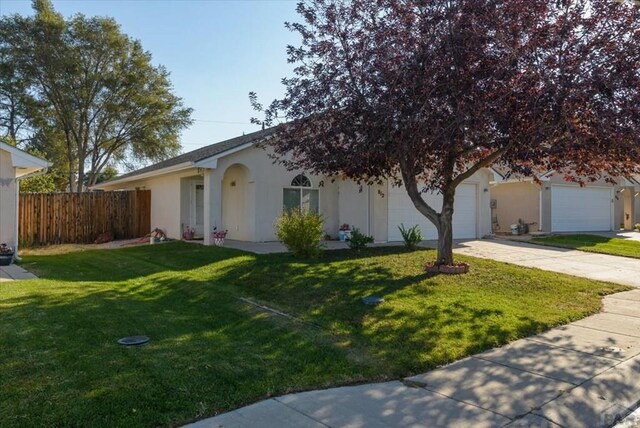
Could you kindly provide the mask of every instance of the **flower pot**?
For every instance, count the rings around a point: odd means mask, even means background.
[[[434,262],[430,262],[426,264],[424,270],[427,273],[438,273],[439,271],[439,266],[433,263]]]
[[[4,254],[0,255],[0,266],[7,266],[11,264],[12,263],[14,254],[12,253],[10,254]]]
[[[459,274],[466,273],[469,271],[469,265],[465,263],[461,263],[452,265],[438,265],[434,262],[428,262],[423,269],[427,273]]]
[[[461,264],[453,265],[440,265],[438,270],[442,273],[449,274],[458,274],[467,273],[469,269],[469,265],[465,263],[459,263]]]

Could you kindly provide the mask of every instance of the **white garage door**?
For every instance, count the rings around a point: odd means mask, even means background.
[[[437,239],[437,231],[434,225],[416,209],[406,192],[405,187],[390,187],[389,191],[388,226],[388,241],[403,241],[398,227],[401,223],[407,228],[419,225],[425,239]],[[457,239],[472,239],[477,237],[476,229],[477,219],[477,202],[476,185],[468,184],[462,184],[457,187],[455,198],[453,222],[453,236]],[[437,211],[441,211],[442,199],[440,194],[422,194],[426,202]]]
[[[596,187],[560,186],[552,186],[551,190],[552,194],[551,200],[552,206],[552,231],[557,232],[592,231],[606,231],[611,230],[612,217],[612,197],[610,188]]]

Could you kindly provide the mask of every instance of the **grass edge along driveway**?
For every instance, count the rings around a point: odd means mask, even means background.
[[[296,391],[397,378],[422,372],[464,357],[598,312],[602,295],[629,288],[491,261],[459,256],[459,260],[471,263],[471,273],[462,276],[426,275],[422,272],[423,263],[436,257],[433,250],[406,251],[401,248],[377,248],[355,253],[348,250],[327,252],[319,260],[298,260],[286,254],[256,255],[225,248],[207,247],[177,242],[162,245],[25,257],[24,266],[41,275],[44,279],[0,283],[0,421],[10,426],[72,425],[111,426],[174,426],[227,411],[262,399]],[[149,345],[127,349],[116,344],[117,338],[138,333],[152,337]],[[296,316],[299,320],[291,320],[262,311],[240,300],[242,296]],[[360,298],[374,294],[386,299],[376,308],[363,305]]]
[[[635,240],[587,234],[571,234],[567,235],[558,235],[546,237],[538,237],[531,239],[532,243],[548,246],[573,249],[589,252],[634,258],[640,258],[640,241]]]

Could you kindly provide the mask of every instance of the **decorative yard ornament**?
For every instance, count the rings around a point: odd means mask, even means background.
[[[287,94],[263,110],[254,93],[249,96],[255,108],[263,111],[268,126],[283,118],[278,137],[271,144],[285,166],[334,176],[338,175],[364,183],[382,182],[387,178],[397,185],[404,186],[417,210],[434,224],[438,232],[438,262],[452,266],[452,220],[457,185],[492,163],[537,179],[536,172],[554,170],[564,175],[567,180],[586,181],[637,173],[640,156],[640,12],[632,6],[607,0],[458,0],[350,0],[309,0],[297,6],[303,22],[286,24],[290,30],[298,32],[303,40],[299,47],[288,47],[289,61],[297,65],[294,76],[283,80]],[[442,206],[429,206],[421,194],[431,190],[442,194]]]

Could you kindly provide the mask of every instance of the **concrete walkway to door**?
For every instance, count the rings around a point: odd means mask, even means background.
[[[15,264],[13,264],[6,266],[0,266],[0,282],[11,281],[26,279],[37,279],[37,276],[26,270],[20,266]]]
[[[493,240],[484,240],[464,241],[456,243],[454,252],[475,257],[486,258],[518,265],[593,279],[640,287],[640,259],[636,259],[592,253],[575,250],[543,246],[499,239]]]

